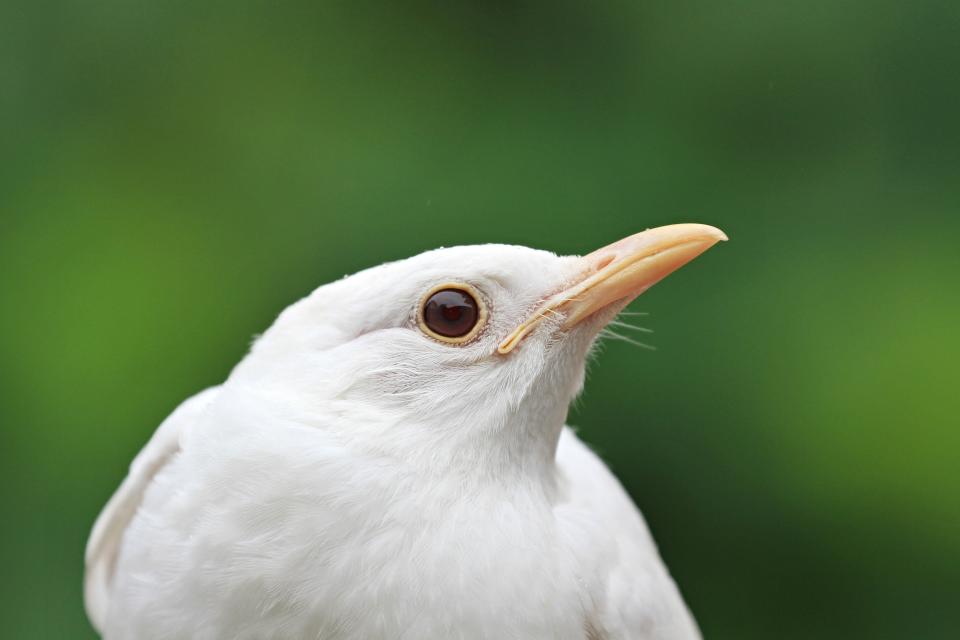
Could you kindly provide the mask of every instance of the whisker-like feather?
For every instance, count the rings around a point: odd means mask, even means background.
[[[609,324],[614,326],[637,331],[645,333],[651,333],[655,332],[652,329],[644,327],[632,325],[628,323],[620,321],[614,320],[609,323]]]
[[[635,346],[649,350],[656,350],[656,347],[638,341],[630,337],[619,334],[605,327],[599,334],[600,338],[608,338],[626,342]]]

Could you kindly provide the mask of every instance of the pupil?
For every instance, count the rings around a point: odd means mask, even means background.
[[[425,304],[423,311],[423,320],[427,327],[436,334],[447,337],[461,337],[469,333],[477,323],[478,315],[478,306],[476,301],[468,292],[457,289],[445,289],[432,294]]]

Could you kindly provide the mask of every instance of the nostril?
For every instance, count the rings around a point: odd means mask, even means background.
[[[595,271],[600,271],[606,267],[613,262],[616,258],[616,254],[608,254],[600,259],[595,266]]]

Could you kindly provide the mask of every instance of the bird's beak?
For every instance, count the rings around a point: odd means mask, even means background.
[[[547,299],[531,316],[512,331],[498,346],[498,353],[506,354],[513,350],[521,340],[548,316],[562,317],[562,328],[570,328],[596,312],[618,301],[625,305],[665,277],[702,253],[719,241],[727,241],[727,236],[715,227],[699,224],[675,224],[651,229],[632,235],[593,252],[581,258],[584,275],[574,284]]]

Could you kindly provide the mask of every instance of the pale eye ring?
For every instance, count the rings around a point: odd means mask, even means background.
[[[421,299],[417,317],[419,327],[424,334],[439,341],[451,344],[463,344],[473,339],[485,325],[488,313],[482,297],[473,286],[463,283],[447,282],[435,286],[428,290]]]

